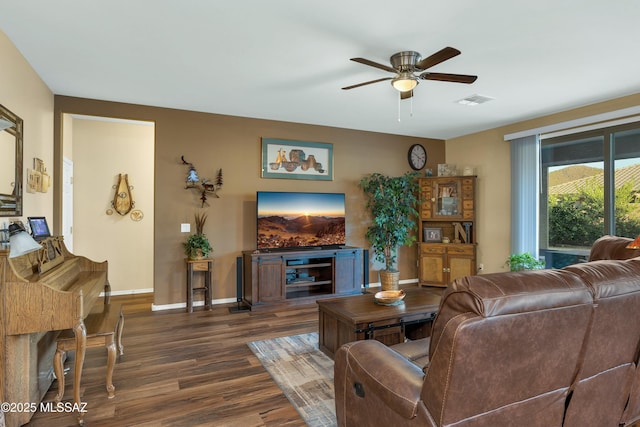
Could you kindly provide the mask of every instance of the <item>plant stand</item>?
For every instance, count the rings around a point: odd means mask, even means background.
[[[211,310],[212,292],[212,282],[213,260],[209,259],[197,260],[185,259],[187,266],[187,296],[186,311],[189,313],[193,312],[193,293],[199,291],[203,291],[204,295],[204,305],[206,310]],[[193,288],[193,278],[194,272],[200,272],[204,273],[204,286]]]

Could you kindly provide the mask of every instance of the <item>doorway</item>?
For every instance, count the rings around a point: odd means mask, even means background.
[[[154,256],[154,177],[155,123],[149,122],[70,114],[63,114],[63,157],[68,160],[62,169],[71,168],[69,185],[63,169],[63,199],[62,208],[63,232],[69,231],[74,254],[85,256],[95,261],[108,261],[109,279],[113,295],[153,292]],[[133,202],[130,210],[118,213],[113,204],[118,196],[116,189],[120,175],[127,175],[129,192]],[[69,187],[70,194],[65,194],[65,187]]]

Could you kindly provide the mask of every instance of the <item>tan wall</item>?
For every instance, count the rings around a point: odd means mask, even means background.
[[[193,223],[193,216],[200,206],[199,196],[195,191],[183,189],[188,168],[180,162],[181,155],[194,164],[201,177],[214,177],[219,168],[223,169],[224,184],[219,199],[210,198],[205,231],[215,249],[214,299],[235,299],[235,259],[244,250],[255,249],[256,220],[255,215],[255,194],[257,190],[344,192],[347,196],[347,243],[354,246],[369,247],[363,235],[370,220],[364,208],[364,196],[356,184],[364,175],[375,171],[397,176],[408,170],[407,152],[410,145],[419,141],[425,145],[429,154],[429,168],[444,162],[444,141],[365,132],[318,126],[217,115],[84,99],[56,96],[56,121],[60,113],[71,113],[139,120],[155,121],[156,135],[155,158],[155,226],[154,263],[155,305],[165,305],[183,302],[185,298],[184,256],[181,245],[187,235],[180,232],[180,223]],[[261,178],[261,137],[333,143],[334,155],[334,181],[317,181]],[[400,255],[401,280],[416,279],[416,248],[402,248]],[[378,282],[372,270],[371,281]],[[371,270],[379,268],[372,265]]]
[[[347,193],[349,244],[367,247],[363,236],[368,220],[356,182],[365,173],[377,171],[398,175],[406,170],[406,151],[413,141],[423,142],[429,150],[429,167],[434,168],[445,159],[445,144],[436,140],[419,139],[306,125],[247,119],[106,102],[57,97],[54,114],[53,95],[4,34],[0,32],[0,54],[4,60],[0,72],[0,102],[25,120],[25,165],[35,157],[43,159],[53,177],[61,167],[61,155],[54,146],[51,135],[56,131],[55,140],[61,141],[62,112],[156,121],[155,230],[155,267],[156,305],[183,301],[184,277],[180,244],[185,236],[178,231],[180,222],[190,222],[198,204],[194,195],[182,189],[185,170],[178,160],[182,154],[195,163],[201,173],[213,175],[218,168],[223,167],[225,182],[221,199],[212,201],[207,229],[216,247],[215,299],[235,297],[235,258],[241,250],[253,247],[255,190],[263,190],[308,188],[312,191],[343,191]],[[447,162],[474,166],[478,175],[478,221],[479,263],[485,264],[485,272],[500,271],[509,252],[510,228],[510,186],[509,147],[502,139],[505,134],[632,106],[640,104],[640,95],[637,94],[446,141]],[[259,178],[260,136],[329,142],[334,143],[336,178],[333,182],[305,182],[282,180],[264,180]],[[54,233],[60,230],[60,184],[58,179],[54,181],[56,193],[25,194],[25,215],[54,215]],[[403,279],[416,278],[414,249],[404,248],[400,258]]]
[[[24,120],[24,138],[23,163],[24,167],[23,190],[26,186],[26,169],[33,169],[33,158],[43,159],[49,175],[54,175],[53,152],[53,114],[54,98],[52,93],[4,33],[0,30],[0,55],[2,62],[0,69],[0,103]],[[53,216],[53,190],[46,193],[23,193],[23,215],[22,220],[26,224],[26,216],[45,216],[51,220]],[[4,222],[5,218],[0,218],[0,223]]]
[[[635,94],[610,101],[599,103],[490,130],[447,140],[446,145],[446,154],[447,162],[475,166],[478,177],[478,207],[477,216],[478,264],[484,264],[484,272],[505,271],[504,263],[510,253],[510,185],[511,179],[509,142],[504,141],[504,136],[509,134],[631,107],[640,105],[640,94]]]
[[[154,190],[154,128],[153,123],[143,123],[103,121],[77,117],[73,122],[74,185],[73,234],[74,251],[97,261],[109,260],[109,280],[113,294],[147,291],[153,292]],[[112,209],[115,191],[113,187],[121,174],[127,174],[135,209],[142,212],[144,216],[141,221],[133,221],[130,214],[121,216]],[[106,214],[110,208],[112,215]]]

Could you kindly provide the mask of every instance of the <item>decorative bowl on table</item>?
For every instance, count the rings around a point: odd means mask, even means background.
[[[384,305],[398,305],[403,303],[403,300],[406,294],[403,290],[387,290],[378,292],[374,295],[374,299],[377,304]]]

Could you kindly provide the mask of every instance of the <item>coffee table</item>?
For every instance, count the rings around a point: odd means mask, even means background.
[[[352,296],[318,300],[319,314],[319,349],[332,358],[340,346],[348,342],[369,339],[375,339],[387,345],[397,344],[405,341],[406,337],[410,334],[412,339],[428,336],[430,332],[430,322],[435,318],[441,298],[440,293],[421,288],[405,288],[406,296],[402,305],[386,306],[376,304],[373,293]]]

